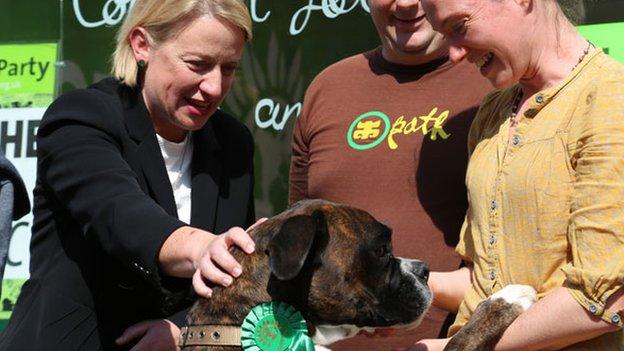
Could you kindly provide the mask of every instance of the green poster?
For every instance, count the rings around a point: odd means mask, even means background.
[[[5,279],[2,283],[2,297],[0,307],[0,330],[3,330],[7,323],[13,309],[15,303],[19,295],[22,285],[25,283],[26,279]]]
[[[624,63],[624,40],[621,39],[624,37],[624,22],[617,23],[605,23],[579,26],[578,29],[583,36],[592,42],[595,46],[603,48],[610,56]]]
[[[39,43],[37,44],[10,44],[0,45],[0,108],[27,107],[47,107],[52,101],[54,97],[54,92],[56,71],[57,43]]]

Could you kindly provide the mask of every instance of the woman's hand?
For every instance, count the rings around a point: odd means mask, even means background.
[[[246,231],[238,227],[234,227],[219,236],[193,227],[186,226],[177,229],[167,239],[163,245],[159,254],[159,260],[162,271],[168,275],[178,277],[191,277],[194,289],[198,295],[207,298],[211,297],[212,291],[209,285],[216,284],[228,287],[242,272],[242,267],[234,258],[229,251],[230,247],[236,246],[246,253],[251,254],[255,249],[255,244]],[[248,231],[265,221],[267,218],[262,218],[249,228]]]
[[[396,334],[396,329],[392,328],[381,328],[377,329],[372,330],[374,331],[369,331],[363,330],[358,333],[359,335],[363,335],[370,338],[384,338],[392,336]]]
[[[208,286],[207,281],[224,286],[232,284],[234,278],[239,277],[242,272],[242,267],[229,252],[229,248],[234,245],[242,249],[245,253],[250,254],[255,250],[255,244],[247,232],[248,232],[263,222],[268,218],[262,218],[252,225],[246,231],[239,227],[235,227],[220,235],[216,236],[213,240],[209,242],[199,251],[194,260],[194,266],[195,270],[192,280],[194,289],[198,295],[208,298],[212,296],[212,289]]]
[[[450,340],[450,337],[445,339],[424,339],[419,341],[412,346],[407,348],[398,349],[394,349],[391,351],[443,351],[446,346]]]
[[[216,236],[197,250],[193,259],[193,266],[195,270],[192,280],[193,286],[197,294],[206,298],[212,297],[212,290],[208,285],[207,281],[224,286],[229,286],[233,281],[233,279],[241,275],[242,271],[242,267],[234,258],[229,251],[229,247],[235,245],[242,249],[245,253],[250,254],[255,250],[255,244],[249,235],[241,228],[235,227],[220,235]]]
[[[149,320],[138,323],[127,328],[120,337],[115,340],[116,344],[120,346],[128,343],[135,339],[139,339],[138,341],[130,351],[175,351],[179,350],[177,344],[180,334],[180,329],[174,324],[168,320],[164,319],[158,320]]]

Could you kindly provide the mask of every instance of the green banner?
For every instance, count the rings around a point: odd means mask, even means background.
[[[624,22],[620,22],[618,23],[606,23],[581,26],[577,27],[580,33],[586,38],[592,42],[595,46],[603,48],[607,54],[624,64],[624,39]]]
[[[27,107],[47,107],[52,101],[54,97],[54,92],[56,71],[57,43],[39,43],[37,44],[18,44],[0,45],[0,107],[4,108]]]
[[[25,283],[26,279],[5,279],[2,283],[2,295],[0,307],[0,330],[3,330],[5,325],[7,324],[15,303],[20,293],[22,285]]]

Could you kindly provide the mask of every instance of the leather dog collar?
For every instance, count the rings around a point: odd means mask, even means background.
[[[259,304],[250,310],[240,327],[235,325],[194,324],[182,328],[178,346],[182,348],[189,346],[237,346],[247,350],[274,350],[281,349],[285,344],[291,351],[314,351],[314,343],[308,335],[308,325],[300,312],[287,303],[272,301]]]
[[[241,327],[237,326],[221,325],[192,325],[190,326],[186,326],[181,329],[181,333],[178,345],[181,349],[188,346],[241,346]]]

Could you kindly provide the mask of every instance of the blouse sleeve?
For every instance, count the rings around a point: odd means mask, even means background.
[[[571,164],[575,172],[568,236],[572,256],[570,263],[563,268],[566,278],[566,286],[575,299],[591,313],[615,324],[622,325],[619,316],[605,309],[605,303],[611,295],[623,286],[624,275],[624,77],[621,73],[605,82],[595,82],[582,93],[577,109],[575,126],[571,129]]]

